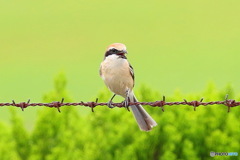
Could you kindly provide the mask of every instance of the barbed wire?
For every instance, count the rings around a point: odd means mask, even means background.
[[[232,99],[228,99],[228,95],[227,94],[224,101],[219,101],[203,102],[203,97],[200,101],[194,100],[196,101],[189,101],[189,102],[185,99],[181,102],[167,102],[165,96],[163,96],[163,99],[159,101],[151,102],[129,102],[129,106],[132,105],[148,105],[154,107],[161,107],[162,111],[164,111],[164,106],[182,105],[186,105],[191,106],[195,109],[193,110],[196,111],[196,108],[200,106],[215,105],[224,105],[228,107],[228,112],[230,112],[230,109],[233,107],[240,106],[240,102],[236,102],[238,101]],[[32,107],[39,106],[43,106],[52,108],[56,108],[60,113],[60,107],[65,106],[81,106],[90,107],[93,113],[96,106],[106,106],[109,104],[107,103],[98,103],[98,99],[97,98],[95,102],[83,102],[83,101],[75,103],[64,103],[64,98],[62,98],[62,100],[49,103],[30,103],[30,99],[26,102],[15,103],[14,99],[12,102],[13,103],[0,103],[0,107],[7,106],[13,106],[18,107],[22,109],[23,112],[25,108],[32,106]],[[125,109],[125,104],[123,103],[113,103],[110,105],[121,108],[124,107]]]

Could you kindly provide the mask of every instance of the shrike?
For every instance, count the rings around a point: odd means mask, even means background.
[[[129,102],[137,102],[137,100],[133,92],[134,82],[134,73],[133,68],[127,60],[126,54],[127,54],[126,46],[123,44],[119,43],[116,43],[109,45],[105,53],[104,59],[100,67],[100,75],[106,85],[114,94],[113,96],[108,103],[108,105],[111,109],[113,107],[112,104],[111,106],[113,98],[117,95],[119,95],[126,99],[125,100],[124,103],[125,107],[129,107],[128,106]],[[146,131],[150,131],[153,127],[157,125],[157,124],[153,118],[147,113],[141,105],[131,105],[133,106],[129,106],[130,107],[137,122],[141,130]]]

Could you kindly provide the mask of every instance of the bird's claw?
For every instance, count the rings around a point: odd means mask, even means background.
[[[129,108],[129,101],[130,100],[126,99],[122,102],[124,107],[129,111],[130,111]]]
[[[116,107],[112,105],[112,101],[109,101],[107,104],[108,107],[112,109],[112,108]]]

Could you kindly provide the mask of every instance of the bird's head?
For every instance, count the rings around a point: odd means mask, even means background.
[[[126,46],[124,44],[120,43],[114,43],[108,46],[105,54],[105,58],[111,55],[116,55],[120,57],[125,57],[125,54],[127,54]]]

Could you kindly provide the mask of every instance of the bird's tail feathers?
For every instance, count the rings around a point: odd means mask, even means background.
[[[144,131],[150,131],[153,127],[157,125],[157,124],[153,118],[149,115],[141,105],[134,105],[130,106],[130,107],[137,122],[140,129]],[[133,92],[132,92],[129,94],[130,102],[137,102],[137,100]]]

